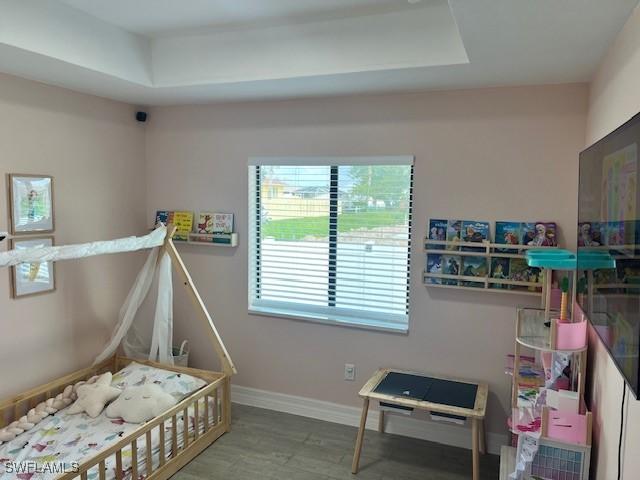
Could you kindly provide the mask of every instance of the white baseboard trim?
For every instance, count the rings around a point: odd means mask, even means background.
[[[239,404],[261,408],[352,426],[359,426],[361,412],[360,408],[303,397],[284,394],[242,386],[232,385],[232,402]],[[387,414],[385,432],[470,449],[471,445],[471,435],[469,426],[461,426],[427,420],[428,416],[422,415],[418,418],[395,414]],[[501,446],[508,444],[508,435],[487,432],[487,448],[489,453],[499,455]],[[377,430],[379,416],[378,411],[371,408],[368,415],[366,429]]]

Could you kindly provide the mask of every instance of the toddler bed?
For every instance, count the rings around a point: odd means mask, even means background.
[[[45,480],[78,478],[85,480],[167,479],[230,428],[230,378],[228,374],[190,368],[169,366],[149,361],[134,360],[116,355],[103,362],[0,403],[0,426],[20,417],[36,404],[61,392],[65,387],[107,371],[115,372],[111,385],[122,388],[151,383],[155,383],[177,400],[177,404],[157,417],[143,424],[126,423],[121,419],[107,418],[104,411],[95,419],[83,413],[72,415],[65,408],[44,419],[33,428],[19,435],[13,440],[0,445],[0,479]]]

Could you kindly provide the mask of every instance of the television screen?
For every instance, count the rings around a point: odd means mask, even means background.
[[[637,399],[639,390],[640,298],[640,193],[638,187],[638,156],[640,145],[640,113],[628,122],[581,153],[579,164],[579,200],[577,234],[578,269],[577,300],[591,322]],[[609,253],[615,260],[615,268],[590,270],[586,263],[585,252],[596,251]]]

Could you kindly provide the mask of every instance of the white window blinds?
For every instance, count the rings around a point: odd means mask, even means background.
[[[334,159],[255,159],[249,169],[250,240],[249,253],[249,306],[254,312],[385,329],[406,331],[408,326],[410,245],[413,169],[411,157],[358,158]]]

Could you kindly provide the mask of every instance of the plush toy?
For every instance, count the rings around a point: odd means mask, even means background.
[[[120,418],[129,423],[143,423],[157,416],[177,403],[176,399],[171,395],[163,391],[160,386],[153,384],[148,384],[140,386],[135,386],[125,389],[120,397],[106,408],[106,416],[110,418]]]
[[[77,393],[78,399],[69,408],[68,413],[71,414],[86,412],[90,417],[95,418],[103,411],[107,403],[117,398],[123,392],[119,389],[111,386],[112,374],[108,372],[98,377],[94,384],[82,384],[77,387]]]
[[[28,411],[27,414],[14,421],[0,430],[0,443],[12,441],[18,435],[33,428],[43,419],[70,405],[77,397],[77,388],[82,385],[95,383],[99,376],[93,376],[87,381],[78,382],[76,385],[68,385],[63,392],[53,397],[47,399]]]

